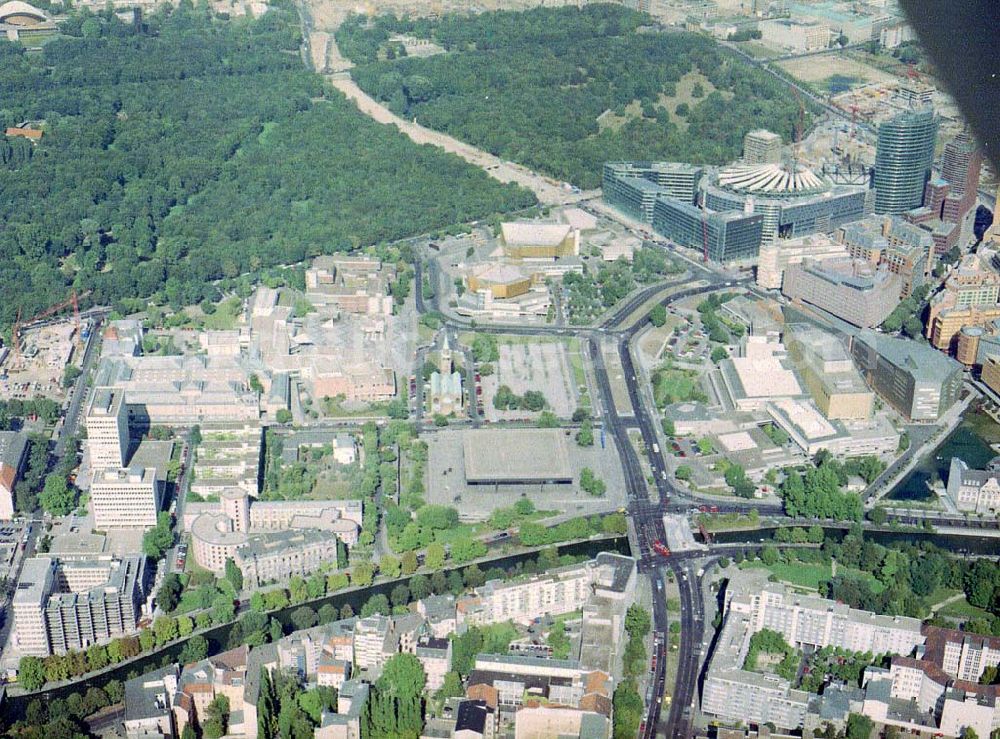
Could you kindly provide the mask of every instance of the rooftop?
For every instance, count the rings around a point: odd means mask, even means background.
[[[939,383],[942,379],[956,370],[962,370],[962,365],[952,358],[928,345],[909,340],[888,336],[865,328],[857,333],[853,339],[873,349],[876,353],[895,366],[905,369],[918,381]]]
[[[556,429],[478,429],[465,432],[463,442],[463,451],[466,479],[469,483],[540,482],[552,481],[571,482],[573,478],[566,438],[562,430]]]
[[[567,224],[553,224],[530,222],[506,222],[501,224],[502,240],[508,245],[547,246],[557,246],[563,242],[573,229]]]
[[[718,182],[720,187],[747,194],[758,193],[769,195],[792,194],[811,194],[828,190],[829,185],[809,169],[801,165],[770,163],[750,165],[737,164],[719,171]]]

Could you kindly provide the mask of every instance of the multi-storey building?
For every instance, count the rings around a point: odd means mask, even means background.
[[[135,632],[141,614],[149,578],[145,557],[136,555],[119,559],[108,557],[88,560],[62,561],[47,557],[26,559],[13,605],[17,645],[21,653],[34,655],[63,654],[70,650],[78,650]]]
[[[767,582],[765,574],[745,574],[730,580],[725,593],[725,622],[707,669],[702,696],[702,710],[706,713],[727,720],[761,724],[770,723],[784,729],[797,729],[803,725],[810,703],[810,694],[792,689],[788,681],[776,675],[760,674],[743,668],[752,635],[766,628],[778,631],[791,646],[818,648],[832,646],[855,651],[879,653],[909,654],[924,641],[919,619],[880,616],[825,599],[794,594],[782,585]]]
[[[782,162],[782,141],[781,136],[765,129],[759,129],[748,132],[744,137],[743,150],[743,162],[749,165],[778,163]]]
[[[124,682],[124,726],[127,739],[171,739],[174,735],[171,705],[178,687],[179,671],[177,665],[171,665],[153,673],[148,673]]]
[[[571,612],[582,608],[595,591],[620,595],[634,590],[635,560],[610,553],[600,553],[596,559],[582,564],[558,568],[547,573],[510,581],[492,580],[477,590],[473,599],[479,604],[473,613],[459,613],[459,619],[483,623],[496,623],[508,620],[528,623],[539,616]]]
[[[962,381],[962,365],[929,347],[910,341],[863,330],[851,338],[850,353],[869,386],[900,413],[912,421],[936,421],[959,399]]]
[[[785,272],[789,266],[801,264],[807,259],[820,261],[831,258],[843,257],[848,253],[843,244],[836,242],[824,234],[813,234],[792,239],[782,239],[769,244],[761,244],[757,266],[756,280],[759,287],[777,290],[781,288]]]
[[[785,345],[805,385],[822,413],[829,419],[866,419],[871,416],[874,403],[874,395],[861,377],[844,345],[833,335],[807,324],[795,324],[786,331]]]
[[[85,425],[87,432],[87,443],[90,454],[91,466],[96,469],[107,468],[120,469],[128,465],[129,443],[128,412],[123,391],[113,388],[100,388],[95,389],[85,417]]]
[[[907,655],[924,642],[919,619],[895,616],[880,616],[823,598],[794,593],[779,583],[761,583],[750,580],[738,582],[726,594],[727,610],[745,617],[751,634],[766,628],[781,633],[789,644],[797,648],[809,647],[820,648],[831,646],[857,652],[902,654]]]
[[[995,513],[1000,511],[1000,464],[994,459],[985,470],[973,470],[960,458],[952,457],[945,491],[958,510],[979,513]]]
[[[249,648],[245,645],[184,666],[180,675],[178,689],[173,702],[174,723],[179,737],[186,726],[206,722],[208,706],[219,696],[226,696],[231,707],[244,706],[244,692],[247,681]],[[246,711],[230,710],[228,734],[240,736],[246,733],[248,719],[256,715],[248,716]]]
[[[14,517],[15,507],[14,491],[17,483],[20,479],[27,461],[28,435],[23,431],[0,431],[0,520],[9,520]]]
[[[173,442],[144,440],[131,458],[128,468],[102,468],[95,470],[90,490],[90,501],[95,527],[100,530],[120,528],[150,528],[156,525],[165,490],[167,468],[172,452]]]
[[[424,636],[417,641],[414,653],[423,666],[426,677],[426,689],[431,692],[435,692],[443,686],[445,675],[451,670],[452,648],[452,642],[445,638]]]
[[[433,636],[441,638],[445,638],[450,634],[455,632],[457,628],[456,603],[455,597],[449,593],[441,595],[432,595],[417,602],[417,612],[424,617]]]
[[[965,327],[981,327],[1000,317],[1000,272],[997,268],[997,257],[994,251],[982,249],[976,253],[966,255],[950,273],[941,292],[934,296],[931,302],[927,327],[927,335],[932,344],[942,351],[957,352],[960,333]],[[977,363],[975,350],[962,353],[972,360],[962,362],[969,365]]]
[[[881,124],[878,130],[874,182],[875,194],[875,212],[881,214],[902,214],[921,205],[925,186],[930,176],[933,161],[938,125],[938,121],[932,109],[907,111]]]
[[[949,183],[950,191],[945,199],[937,216],[946,222],[960,223],[976,202],[982,159],[982,154],[967,131],[963,131],[945,145],[942,160],[941,177]]]
[[[385,663],[397,650],[397,641],[391,618],[380,615],[360,619],[355,623],[354,634],[354,656],[355,662],[360,669],[373,670],[379,670]]]
[[[720,213],[705,211],[689,203],[668,197],[661,197],[655,202],[652,225],[655,231],[678,244],[701,251],[707,248],[707,257],[715,262],[726,263],[752,260],[759,253],[763,223],[763,216],[737,211]]]
[[[902,283],[900,278],[886,269],[872,268],[868,262],[847,258],[834,258],[821,261],[805,260],[801,265],[792,265],[786,269],[781,292],[789,298],[815,306],[853,325],[867,328],[880,325],[898,305],[901,299]]]

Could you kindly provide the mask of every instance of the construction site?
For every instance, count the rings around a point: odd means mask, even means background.
[[[0,399],[6,400],[34,398],[39,395],[61,401],[67,396],[64,381],[69,367],[79,367],[91,327],[89,320],[81,320],[78,301],[85,296],[73,292],[66,301],[52,306],[36,315],[24,320],[19,317],[13,326],[11,344],[0,348]],[[64,315],[71,308],[71,313]]]

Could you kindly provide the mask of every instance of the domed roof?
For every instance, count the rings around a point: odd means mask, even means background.
[[[808,168],[802,165],[790,164],[766,163],[768,164],[738,164],[719,171],[718,180],[720,186],[731,190],[749,194],[758,193],[765,196],[772,195],[814,194],[828,189],[828,184]]]
[[[46,15],[40,10],[20,0],[11,0],[0,5],[0,22],[3,22],[6,18],[19,15],[32,17],[42,21],[46,20]]]

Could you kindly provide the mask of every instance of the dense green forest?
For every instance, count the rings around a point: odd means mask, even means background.
[[[22,140],[0,141],[0,327],[11,324],[20,306],[26,316],[64,298],[70,287],[93,291],[89,301],[133,310],[144,306],[146,297],[178,307],[218,296],[211,281],[320,254],[414,234],[534,204],[531,192],[498,183],[456,157],[413,143],[393,129],[374,123],[302,65],[297,14],[288,6],[277,5],[260,20],[220,20],[184,1],[179,9],[148,17],[141,27],[121,22],[113,13],[74,15],[39,54],[0,40],[0,127],[29,122],[44,129],[42,142],[28,150]]]
[[[495,153],[586,188],[598,186],[603,162],[617,159],[669,159],[705,163],[724,163],[740,155],[743,134],[765,122],[789,141],[799,116],[798,104],[779,81],[746,64],[702,35],[648,32],[649,17],[616,5],[589,5],[583,8],[539,8],[519,13],[503,11],[473,16],[446,16],[440,20],[352,17],[337,31],[338,48],[358,65],[352,72],[359,85],[400,114]],[[400,46],[389,40],[396,31],[432,39],[449,52],[422,58],[400,56]],[[694,84],[689,99],[679,103],[678,82],[692,71],[700,71],[708,82]],[[622,118],[619,124],[601,129],[597,119],[607,110]],[[672,119],[670,106],[682,107]]]

